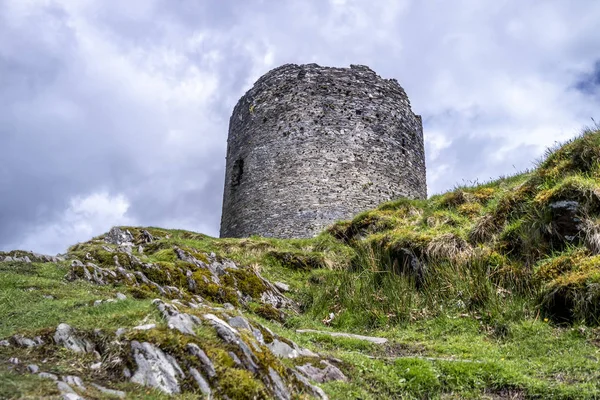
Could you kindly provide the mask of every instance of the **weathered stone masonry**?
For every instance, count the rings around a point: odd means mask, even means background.
[[[383,79],[366,66],[353,65],[349,68],[329,68],[312,64],[304,65],[286,64],[263,75],[238,102],[230,119],[221,232],[221,237],[243,237],[255,234],[270,237],[310,237],[337,220],[349,218],[361,211],[372,208],[385,201],[401,197],[426,198],[425,160],[421,117],[412,113],[407,95],[395,79]]]

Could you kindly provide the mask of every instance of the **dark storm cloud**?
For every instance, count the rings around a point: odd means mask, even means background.
[[[482,6],[477,0],[462,0],[452,5],[442,1],[385,0],[374,2],[355,0],[226,1],[212,2],[173,0],[88,1],[72,0],[0,0],[0,188],[0,249],[19,247],[48,252],[62,251],[68,245],[101,233],[114,224],[134,224],[186,228],[217,235],[220,215],[228,119],[234,104],[258,77],[270,69],[286,62],[347,66],[352,63],[367,64],[385,78],[397,78],[406,89],[415,111],[424,117],[428,157],[429,193],[436,193],[468,180],[484,180],[531,166],[547,144],[570,137],[598,109],[597,98],[584,90],[571,90],[596,61],[592,56],[600,44],[595,23],[600,16],[600,6],[593,1],[574,4],[565,1],[532,5],[514,1]]]
[[[593,67],[591,72],[583,74],[583,75],[575,85],[577,89],[587,94],[594,95],[600,95],[600,61],[596,61]]]

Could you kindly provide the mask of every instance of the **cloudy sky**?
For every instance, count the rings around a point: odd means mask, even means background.
[[[131,224],[181,228],[217,235],[220,217],[228,120],[236,102],[260,75],[284,63],[316,63],[329,66],[368,65],[384,78],[396,78],[408,93],[414,111],[423,116],[426,143],[429,194],[438,193],[460,184],[485,180],[531,167],[546,147],[571,137],[600,117],[600,2],[596,0],[455,0],[15,0],[0,0],[0,250],[19,248],[54,254],[65,250],[67,246],[107,231],[113,225]]]

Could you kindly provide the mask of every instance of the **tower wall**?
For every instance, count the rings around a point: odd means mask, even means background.
[[[426,198],[425,160],[421,117],[412,113],[407,95],[395,79],[381,79],[369,67],[353,65],[349,68],[322,67],[315,64],[303,65],[287,64],[264,74],[238,102],[230,119],[221,232],[221,237],[245,237],[253,234],[270,237],[311,237],[337,220],[349,218],[361,211],[372,208],[383,202],[401,197]]]

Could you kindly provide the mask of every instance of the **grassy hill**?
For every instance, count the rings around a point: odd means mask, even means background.
[[[57,377],[80,376],[86,390],[71,383],[69,387],[86,399],[116,398],[120,393],[102,391],[93,384],[123,392],[128,398],[167,398],[166,382],[153,382],[139,371],[151,358],[134,344],[147,343],[177,362],[182,372],[162,371],[175,380],[174,398],[197,398],[203,392],[191,369],[201,372],[213,398],[324,398],[320,388],[332,399],[458,398],[524,398],[591,399],[600,397],[600,131],[591,131],[549,152],[534,170],[478,186],[464,187],[423,201],[397,200],[338,223],[313,239],[280,240],[256,237],[244,239],[217,239],[191,232],[156,228],[123,227],[70,248],[63,261],[23,252],[0,253],[0,339],[0,398],[59,398],[67,395],[53,379],[31,372],[30,364]],[[56,335],[59,324],[68,324],[74,333],[70,341],[85,345],[78,353]],[[326,378],[311,381],[300,371],[307,365],[329,373]],[[191,345],[201,348],[213,365],[214,375],[190,351]],[[388,339],[380,344],[353,337],[329,335],[335,331]],[[297,352],[290,356],[275,349],[283,343]],[[213,316],[226,323],[241,323],[233,334]]]

